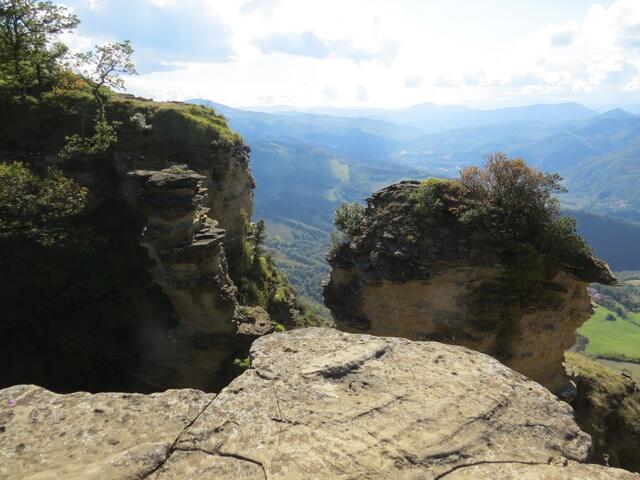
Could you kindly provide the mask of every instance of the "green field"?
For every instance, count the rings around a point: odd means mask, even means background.
[[[584,351],[588,356],[623,361],[640,362],[640,313],[629,313],[628,318],[624,319],[605,307],[598,306],[593,316],[578,330],[578,334],[586,337],[589,341]],[[606,320],[609,315],[613,316],[614,320]]]
[[[629,375],[638,382],[640,383],[640,363],[636,363],[626,362],[604,359],[600,359],[595,360],[600,364],[619,372],[628,374]]]

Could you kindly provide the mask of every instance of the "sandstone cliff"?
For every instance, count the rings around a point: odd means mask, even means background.
[[[174,167],[160,171],[137,170],[129,172],[124,188],[131,203],[144,212],[148,222],[141,235],[141,245],[145,247],[154,263],[151,273],[152,280],[160,286],[174,307],[179,321],[168,333],[163,357],[157,358],[166,371],[171,371],[176,384],[215,390],[215,379],[228,379],[229,360],[237,354],[243,357],[250,340],[259,335],[273,331],[275,324],[267,313],[258,324],[250,322],[239,308],[237,289],[229,276],[224,246],[225,230],[218,228],[218,222],[209,216],[210,210],[206,177],[184,168]],[[161,366],[147,363],[141,366],[138,374],[150,381]],[[152,383],[161,387],[167,379],[159,379]]]
[[[413,196],[420,182],[403,182],[383,189],[368,199],[362,233],[332,253],[328,259],[332,267],[330,279],[324,288],[325,303],[330,308],[339,329],[419,340],[432,340],[461,345],[496,357],[506,365],[562,395],[569,397],[575,393],[566,378],[562,364],[564,352],[575,342],[575,331],[590,315],[592,308],[586,286],[592,282],[611,283],[615,281],[605,263],[587,254],[576,254],[570,261],[552,266],[544,279],[531,282],[525,289],[516,287],[517,277],[504,262],[504,247],[485,232],[465,225],[452,213],[464,201],[453,194],[441,197],[445,208],[440,212],[419,211]]]
[[[591,445],[590,438],[575,425],[570,407],[536,384],[485,355],[459,347],[427,342],[349,334],[327,329],[307,329],[260,337],[251,348],[252,367],[217,395],[191,390],[175,390],[149,395],[110,393],[57,395],[35,386],[19,385],[0,391],[0,478],[44,479],[48,478],[107,479],[161,478],[324,479],[474,479],[478,478],[631,479],[640,477],[625,471],[588,464]]]
[[[107,105],[107,118],[119,122],[117,143],[106,153],[61,159],[58,155],[67,135],[82,133],[91,121],[92,101],[89,96],[79,92],[47,95],[36,104],[19,107],[9,106],[0,114],[4,135],[0,143],[0,161],[23,161],[39,172],[54,164],[90,191],[90,208],[78,222],[77,230],[83,232],[74,246],[66,248],[11,244],[2,248],[17,260],[10,270],[0,263],[0,277],[12,285],[11,295],[1,298],[7,317],[0,325],[7,345],[0,359],[11,366],[0,374],[0,386],[34,381],[59,391],[90,390],[152,391],[180,387],[193,387],[216,391],[240,371],[232,366],[234,358],[246,356],[250,339],[273,330],[277,323],[294,324],[298,313],[291,287],[267,258],[252,266],[250,237],[254,182],[249,167],[249,148],[227,126],[224,118],[205,108],[177,103],[160,103],[124,96],[113,96]]]

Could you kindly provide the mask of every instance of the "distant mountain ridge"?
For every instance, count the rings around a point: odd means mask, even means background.
[[[597,115],[597,112],[577,103],[540,104],[518,107],[508,107],[496,109],[484,110],[461,106],[454,106],[439,105],[432,103],[424,103],[401,109],[365,108],[345,108],[320,106],[299,108],[287,106],[259,107],[246,107],[239,110],[283,115],[298,113],[321,115],[327,115],[336,117],[378,120],[410,126],[421,130],[427,133],[435,133],[453,129],[487,125],[495,123],[508,122],[530,122],[559,123],[584,119]],[[201,99],[187,100],[187,102],[201,102]]]
[[[351,161],[386,168],[395,167],[400,175],[416,170],[442,176],[454,176],[460,167],[481,163],[485,156],[499,150],[513,156],[519,156],[547,171],[560,172],[565,178],[571,194],[566,197],[571,207],[588,209],[595,212],[640,221],[640,116],[618,108],[600,114],[577,103],[545,104],[489,110],[478,110],[457,106],[441,106],[425,103],[401,110],[323,108],[321,114],[289,110],[278,113],[255,112],[232,108],[209,100],[195,99],[187,102],[210,106],[226,116],[234,128],[242,133],[249,143],[270,142],[305,146],[309,149],[322,151],[347,163]],[[369,118],[328,115],[328,113],[363,114]],[[452,127],[444,131],[432,132]]]

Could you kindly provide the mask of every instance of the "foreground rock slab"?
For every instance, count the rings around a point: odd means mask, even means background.
[[[163,393],[149,395],[114,393],[90,394],[82,392],[64,395],[58,395],[33,385],[20,385],[0,391],[0,479],[39,479],[140,478],[154,470],[165,457],[180,434],[216,396],[195,390],[169,390]]]
[[[571,408],[544,388],[485,355],[462,348],[435,343],[349,334],[327,329],[307,329],[265,336],[252,344],[252,366],[216,396],[191,390],[175,390],[153,395],[87,394],[57,395],[35,386],[18,386],[0,391],[0,478],[78,478],[321,479],[469,479],[473,478],[636,479],[640,477],[625,471],[587,464],[592,441],[574,422]]]

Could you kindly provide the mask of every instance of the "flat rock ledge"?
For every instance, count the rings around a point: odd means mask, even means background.
[[[485,355],[461,347],[402,339],[349,334],[329,329],[312,328],[268,335],[255,341],[251,349],[252,366],[217,395],[191,390],[174,390],[148,395],[114,393],[58,395],[33,385],[19,385],[0,391],[0,478],[5,479],[226,479],[493,479],[640,479],[639,474],[588,464],[592,441],[574,422],[571,408],[544,388]]]

